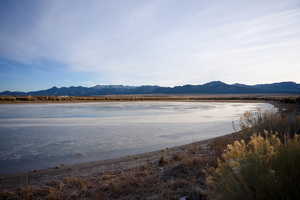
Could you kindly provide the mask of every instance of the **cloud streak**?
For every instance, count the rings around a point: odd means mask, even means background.
[[[29,6],[21,2],[1,7],[6,10],[0,23],[0,57],[29,65],[42,64],[46,61],[53,61],[61,64],[60,66],[74,72],[89,72],[101,75],[105,83],[126,84],[149,84],[172,85],[191,83],[196,84],[214,80],[222,80],[230,83],[235,82],[251,83],[262,82],[272,82],[290,80],[300,82],[299,76],[300,70],[300,58],[297,54],[300,50],[300,7],[298,1],[294,0],[278,1],[280,0],[226,1],[185,1],[180,3],[173,1],[108,1],[67,1],[32,1],[26,2]],[[58,67],[53,65],[47,67]]]

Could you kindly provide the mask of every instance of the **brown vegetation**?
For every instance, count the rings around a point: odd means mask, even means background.
[[[27,186],[14,190],[8,190],[0,192],[0,199],[50,199],[54,200],[71,199],[178,199],[181,197],[186,196],[192,199],[203,199],[203,185],[205,180],[203,171],[209,162],[208,156],[199,156],[199,152],[193,152],[196,154],[185,153],[181,152],[180,154],[169,157],[163,157],[164,163],[162,167],[160,159],[155,163],[149,163],[149,164],[127,170],[107,172],[91,177],[69,177],[65,178],[61,181],[53,181],[41,186]]]
[[[277,135],[279,134],[271,134],[265,131],[265,136],[255,135],[252,136],[248,143],[243,140],[237,141],[228,146],[218,161],[217,168],[210,168],[210,174],[207,178],[208,191],[209,199],[220,200],[238,200],[242,199],[249,200],[261,200],[270,199],[274,200],[278,199],[300,199],[300,175],[299,171],[300,165],[300,136],[296,135],[291,138],[282,140]]]
[[[0,96],[0,103],[47,103],[70,102],[88,102],[123,101],[272,101],[293,104],[300,103],[300,96],[276,95],[269,95],[241,94],[239,95],[184,95],[180,96],[172,95],[115,95],[93,96]]]
[[[256,112],[247,112],[241,117],[240,124],[241,129],[243,130],[245,134],[252,135],[254,131],[254,133],[263,134],[267,131],[267,132],[272,134],[277,133],[282,138],[286,136],[291,137],[295,134],[300,134],[300,116],[298,116],[296,112],[281,113],[269,112],[262,112],[258,111]]]

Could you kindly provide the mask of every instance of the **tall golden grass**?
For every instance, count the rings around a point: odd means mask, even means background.
[[[300,199],[300,137],[297,135],[284,141],[279,138],[277,134],[270,134],[266,132],[264,137],[258,134],[253,135],[247,144],[244,140],[236,141],[232,144],[228,145],[222,156],[218,161],[217,167],[209,169],[209,175],[207,178],[208,193],[209,199],[220,200],[238,200],[242,199],[247,200],[261,200],[270,199],[274,200],[291,199]]]

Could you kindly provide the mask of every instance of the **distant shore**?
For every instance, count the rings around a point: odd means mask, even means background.
[[[224,102],[263,102],[270,101],[286,103],[300,103],[300,95],[274,94],[208,94],[206,95],[118,95],[96,96],[0,96],[0,104],[9,104],[32,103],[76,103],[99,102],[115,102],[138,101],[187,101]]]

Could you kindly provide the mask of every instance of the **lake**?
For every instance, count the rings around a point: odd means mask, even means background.
[[[54,104],[0,104],[0,173],[11,173],[52,167],[62,164],[71,164],[83,162],[116,158],[127,155],[146,152],[189,143],[230,133],[234,131],[234,123],[238,129],[238,121],[241,115],[246,111],[274,109],[271,104],[263,103],[232,103],[198,102],[103,102],[99,103],[76,103]]]

